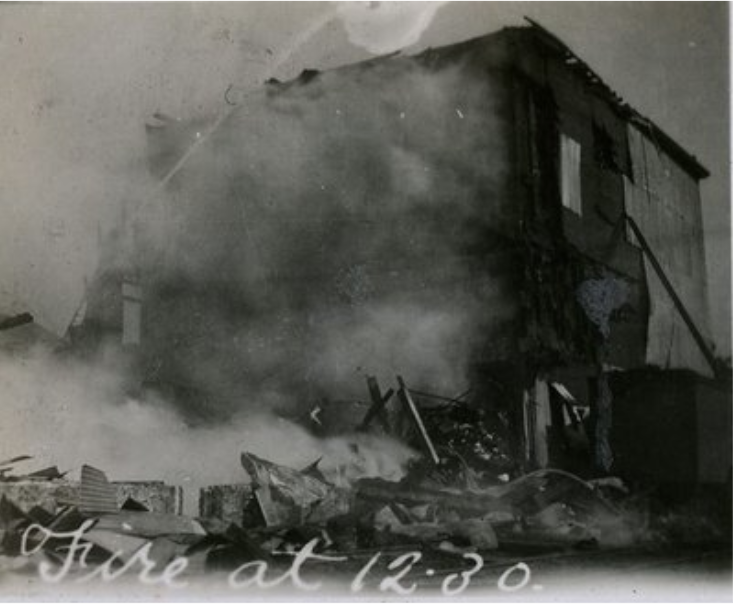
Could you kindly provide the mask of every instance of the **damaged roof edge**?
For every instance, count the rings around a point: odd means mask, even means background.
[[[650,119],[641,114],[628,104],[611,88],[581,59],[564,43],[547,29],[528,17],[523,17],[531,25],[522,27],[506,27],[488,34],[435,48],[429,47],[413,55],[407,55],[401,50],[324,70],[306,68],[296,77],[284,82],[274,78],[270,78],[263,82],[263,88],[284,91],[296,84],[307,84],[325,72],[337,72],[358,68],[369,68],[386,61],[401,59],[420,60],[456,49],[468,48],[482,41],[497,37],[505,32],[523,31],[535,34],[551,48],[566,58],[572,59],[587,75],[589,81],[616,112],[650,139],[658,147],[663,149],[684,169],[696,179],[705,179],[711,174],[698,160],[695,156],[689,153]],[[241,103],[228,103],[229,107],[213,124],[209,131],[203,136],[197,139],[182,155],[173,167],[158,183],[157,189],[161,188],[176,175],[199,145],[217,130]]]
[[[629,119],[631,124],[654,142],[656,146],[660,147],[666,151],[672,158],[694,177],[700,180],[704,179],[710,176],[709,170],[703,166],[695,156],[689,153],[671,137],[649,119],[635,112]]]
[[[653,141],[655,145],[662,148],[679,164],[694,177],[698,179],[705,179],[711,174],[699,161],[695,156],[689,153],[650,119],[640,113],[625,101],[586,63],[569,48],[566,44],[544,27],[529,17],[523,17],[531,26],[522,28],[508,28],[533,32],[552,49],[562,55],[564,59],[573,61],[584,73],[590,84],[594,86],[604,99],[632,125]]]
[[[455,43],[434,48],[430,47],[410,58],[420,59],[432,55],[437,56],[452,50],[468,49],[479,43],[486,42],[506,33],[512,35],[520,31],[523,35],[532,34],[553,52],[558,54],[569,67],[585,78],[587,82],[613,110],[631,125],[639,130],[657,146],[666,152],[685,170],[696,179],[703,179],[710,176],[710,172],[699,161],[696,157],[688,152],[649,118],[643,115],[626,102],[583,60],[555,35],[531,18],[524,17],[530,26],[513,26],[505,27],[498,31]],[[393,56],[389,55],[385,57],[377,57],[373,61]]]

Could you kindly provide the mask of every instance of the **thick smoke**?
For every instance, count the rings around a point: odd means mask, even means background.
[[[167,194],[136,214],[139,243],[132,263],[143,270],[148,361],[162,380],[184,381],[209,394],[205,415],[271,406],[274,398],[303,406],[316,398],[365,397],[364,374],[376,374],[387,386],[399,372],[412,384],[451,394],[467,389],[467,370],[471,352],[511,317],[506,282],[487,273],[485,249],[497,216],[499,188],[504,168],[499,151],[503,146],[494,92],[485,75],[462,66],[439,68],[421,67],[412,59],[397,59],[306,76],[290,85],[275,85],[244,100],[197,149],[168,185]]]
[[[355,435],[350,437],[317,439],[297,424],[271,416],[248,414],[235,415],[228,424],[207,428],[193,428],[185,423],[178,411],[160,400],[138,400],[121,396],[123,386],[117,366],[121,360],[110,350],[93,363],[58,357],[42,351],[37,351],[23,357],[0,356],[4,420],[0,425],[0,459],[23,454],[33,455],[33,459],[17,470],[35,470],[54,464],[75,479],[82,464],[91,464],[105,471],[111,480],[161,480],[185,486],[187,512],[194,513],[198,489],[206,485],[248,482],[248,477],[238,461],[240,451],[249,451],[268,459],[299,469],[320,458],[320,468],[329,479],[343,485],[362,476],[380,476],[396,480],[402,475],[405,464],[413,454],[411,450],[391,440],[369,435]]]
[[[0,98],[0,129],[3,142],[0,195],[3,212],[0,228],[0,314],[30,311],[45,328],[63,335],[85,292],[84,282],[92,277],[100,254],[99,244],[119,218],[121,200],[146,197],[155,184],[149,180],[144,162],[146,141],[143,124],[156,110],[185,118],[217,113],[227,107],[222,95],[229,85],[250,90],[275,73],[299,73],[304,58],[297,54],[335,16],[334,8],[313,3],[290,7],[288,17],[278,6],[263,3],[111,4],[83,4],[67,7],[16,3],[2,5],[0,52],[5,89]]]
[[[216,113],[229,82],[252,84],[271,51],[263,44],[258,56],[244,57],[244,25],[228,28],[202,14],[156,12],[145,15],[80,12],[72,24],[50,6],[40,13],[16,9],[12,65],[44,64],[48,52],[56,57],[52,78],[26,76],[29,114],[13,113],[18,155],[1,191],[17,210],[7,224],[14,237],[4,260],[16,289],[1,293],[60,335],[67,329],[98,259],[98,242],[110,252],[109,230],[126,198],[125,217],[139,229],[122,228],[123,253],[100,270],[138,266],[144,282],[144,365],[146,380],[191,384],[205,395],[188,404],[176,395],[130,394],[126,360],[106,349],[91,363],[36,354],[24,359],[0,357],[5,417],[0,433],[0,455],[33,454],[32,469],[51,464],[75,471],[83,462],[99,466],[113,479],[161,479],[191,486],[244,480],[237,454],[243,449],[298,468],[321,456],[328,477],[378,475],[396,479],[411,451],[391,441],[367,436],[320,439],[270,413],[286,406],[311,409],[315,400],[366,398],[364,374],[377,374],[385,389],[399,372],[412,384],[454,394],[464,389],[468,354],[476,342],[476,320],[489,304],[503,318],[505,293],[467,257],[491,220],[494,184],[503,169],[493,150],[498,132],[493,92],[481,75],[458,69],[423,70],[407,59],[330,73],[288,87],[271,86],[247,97],[197,149],[165,190],[158,193],[144,166],[143,118],[161,108],[183,115]],[[135,40],[110,39],[109,22],[123,16],[139,25]],[[279,67],[304,41],[287,39],[269,65]],[[194,428],[184,409],[222,422]],[[183,96],[171,84],[184,73],[191,83]],[[314,20],[305,35],[318,31],[332,17],[327,13]],[[61,42],[72,26],[81,28],[71,47]],[[196,37],[197,49],[177,52]],[[134,93],[119,94],[122,80]],[[89,280],[91,296],[100,283]],[[59,24],[40,35],[47,23]]]

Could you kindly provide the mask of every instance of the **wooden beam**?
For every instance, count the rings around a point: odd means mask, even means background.
[[[398,483],[391,482],[378,478],[363,478],[356,483],[356,497],[366,500],[380,502],[388,505],[398,503],[412,507],[417,505],[434,504],[460,511],[476,514],[484,514],[495,511],[511,511],[511,506],[496,493],[472,493],[456,494],[434,489],[419,487],[412,487]]]
[[[400,387],[398,394],[399,398],[408,411],[414,422],[422,438],[426,448],[430,456],[435,464],[439,466],[440,460],[422,419],[409,391],[406,386],[401,376],[396,376]]]
[[[641,247],[675,306],[681,317],[685,323],[702,354],[713,371],[716,378],[722,374],[720,365],[708,344],[700,331],[694,322],[659,262],[657,258],[635,220],[627,214],[624,214],[625,219],[628,223],[637,239]]]
[[[382,396],[377,379],[373,376],[368,376],[367,381],[368,389],[372,404],[358,428],[359,431],[366,431],[373,419],[377,416],[387,433],[391,432],[390,426],[385,408],[387,404],[394,395],[394,390],[390,389]]]

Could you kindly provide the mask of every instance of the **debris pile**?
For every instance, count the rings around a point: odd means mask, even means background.
[[[17,465],[32,460],[32,456],[24,455],[0,461],[0,497],[5,497],[26,513],[36,506],[51,514],[55,514],[64,505],[83,507],[85,476],[86,472],[83,467],[82,482],[70,480],[67,472],[60,472],[56,465],[28,473],[18,473]],[[182,487],[165,484],[163,481],[123,481],[111,483],[114,492],[116,509],[137,502],[148,510],[159,513],[181,514],[183,505],[183,496]]]
[[[565,471],[549,468],[520,473],[513,464],[502,432],[461,396],[450,398],[412,390],[399,377],[397,389],[382,392],[377,380],[370,376],[367,387],[371,402],[365,416],[356,420],[355,431],[384,430],[424,453],[410,460],[402,479],[365,475],[351,478],[322,471],[319,458],[299,469],[277,464],[248,451],[241,451],[242,483],[207,486],[199,492],[199,517],[182,515],[182,489],[159,482],[110,482],[102,471],[86,464],[77,483],[54,467],[22,475],[15,468],[31,458],[25,455],[0,462],[0,558],[2,565],[14,569],[45,560],[60,568],[68,566],[68,555],[79,555],[79,569],[95,562],[110,569],[123,569],[137,561],[161,569],[186,558],[186,572],[230,571],[248,562],[265,561],[279,565],[279,554],[303,550],[349,556],[382,551],[414,551],[449,557],[476,552],[538,552],[630,546],[637,543],[660,543],[681,526],[670,515],[651,515],[648,497],[630,493],[620,478],[610,477],[586,480]]]
[[[180,557],[188,559],[188,572],[232,569],[247,561],[266,560],[276,552],[294,551],[312,542],[322,552],[376,551],[387,548],[411,548],[446,555],[493,550],[581,548],[629,544],[643,533],[647,525],[627,509],[625,487],[615,478],[588,482],[560,470],[542,469],[511,479],[512,466],[501,435],[490,430],[479,413],[459,397],[452,399],[410,390],[400,377],[397,390],[382,393],[376,378],[367,379],[372,405],[355,430],[366,431],[376,419],[384,430],[406,439],[425,453],[410,464],[400,481],[367,475],[348,482],[329,480],[320,469],[320,458],[300,469],[279,465],[247,451],[241,452],[243,483],[204,487],[200,493],[199,517],[182,515],[182,489],[158,483],[111,483],[102,471],[87,465],[82,467],[80,483],[70,481],[55,467],[28,474],[11,474],[11,470],[30,457],[23,456],[0,462],[0,555],[11,558],[23,554],[26,562],[42,558],[62,565],[69,551],[87,546],[83,561],[97,560],[114,568],[143,557],[156,567],[163,567]],[[419,404],[415,400],[435,399],[431,404]],[[399,410],[388,405],[395,396]]]
[[[78,570],[97,564],[106,566],[110,574],[137,561],[153,569],[162,569],[176,559],[183,557],[188,560],[187,568],[195,572],[217,567],[223,555],[233,561],[259,558],[264,555],[241,528],[212,519],[196,519],[177,513],[154,511],[139,499],[134,498],[136,487],[140,491],[141,485],[121,487],[110,482],[102,471],[86,465],[82,467],[80,484],[57,489],[50,495],[45,503],[53,503],[53,511],[49,511],[49,506],[17,504],[17,491],[3,493],[0,499],[0,555],[3,567],[18,570],[26,566],[45,562],[61,568],[69,568],[70,560],[78,562]],[[27,481],[10,481],[0,485],[24,485]],[[160,498],[149,500],[160,504]]]

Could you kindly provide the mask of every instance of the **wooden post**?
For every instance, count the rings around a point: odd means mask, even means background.
[[[414,422],[423,440],[429,454],[436,465],[439,465],[440,461],[439,457],[431,440],[417,408],[401,376],[397,376],[399,387],[398,396],[408,411]]]

